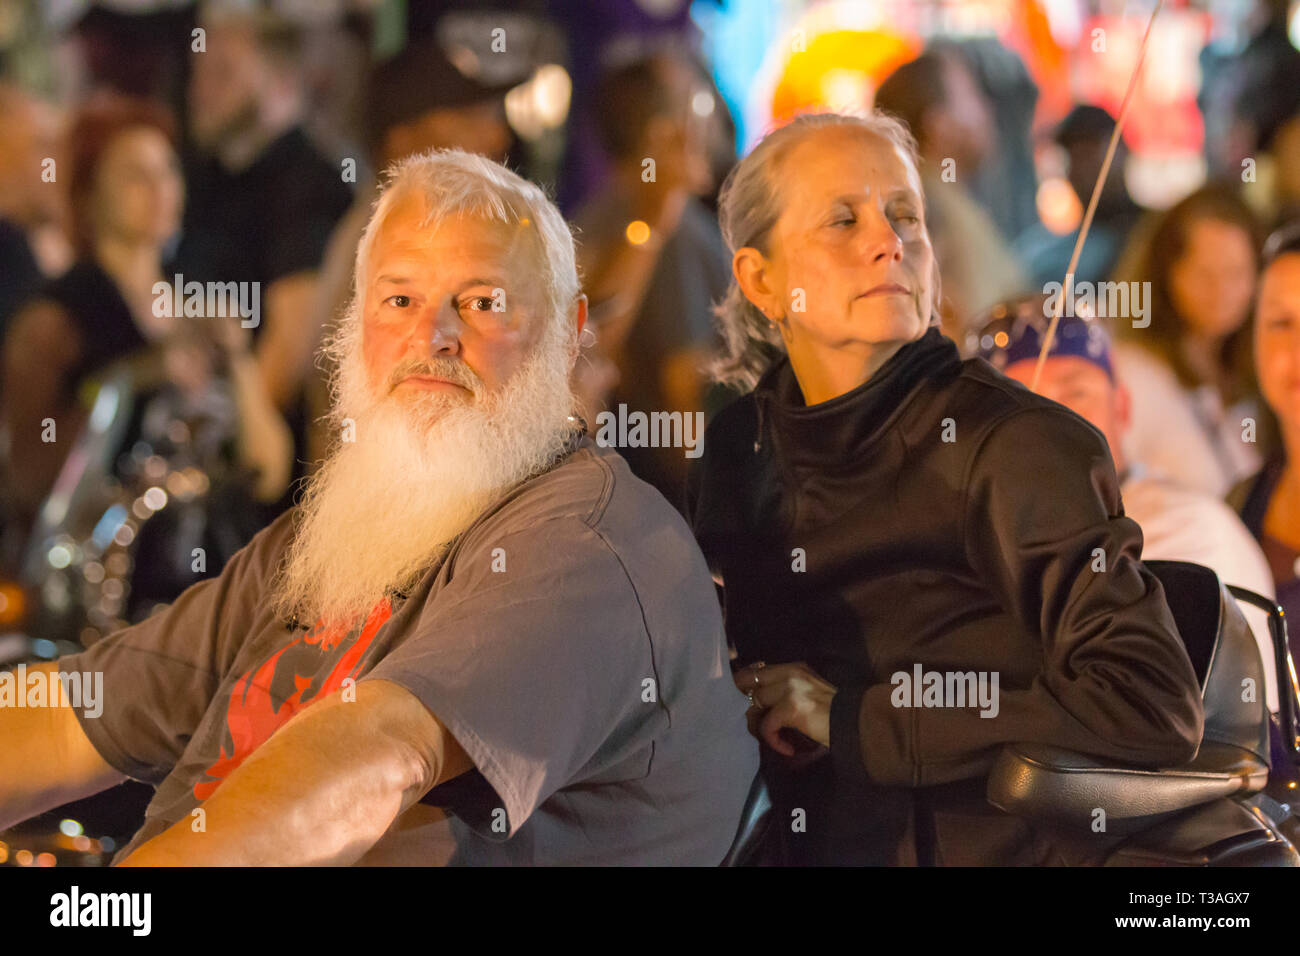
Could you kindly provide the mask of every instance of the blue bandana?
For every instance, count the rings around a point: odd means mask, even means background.
[[[1045,315],[1041,298],[1037,297],[1031,300],[1001,305],[994,310],[990,320],[976,336],[975,353],[1001,371],[1014,363],[1028,359],[1037,359],[1050,321],[1050,314]],[[1061,315],[1048,356],[1072,356],[1084,359],[1105,371],[1109,378],[1114,379],[1110,350],[1110,336],[1102,323],[1096,320],[1070,315]]]

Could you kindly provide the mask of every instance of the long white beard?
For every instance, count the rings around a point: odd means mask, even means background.
[[[554,460],[568,441],[573,400],[568,381],[573,352],[560,333],[548,334],[542,345],[497,393],[487,393],[478,380],[473,400],[406,388],[378,400],[365,379],[357,333],[353,330],[326,347],[338,353],[337,397],[329,417],[342,434],[348,418],[355,423],[355,441],[343,441],[309,480],[299,506],[294,535],[271,590],[272,609],[283,618],[296,613],[304,625],[322,621],[329,627],[344,629],[364,619],[389,590],[407,591],[458,535],[507,490]]]

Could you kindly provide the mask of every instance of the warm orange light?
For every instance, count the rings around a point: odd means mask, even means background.
[[[833,30],[808,37],[804,51],[790,51],[772,97],[772,119],[775,126],[784,123],[801,111],[816,108],[847,109],[869,109],[881,82],[898,67],[914,58],[920,51],[919,44],[913,39],[878,30]]]
[[[627,225],[625,233],[628,242],[634,245],[641,245],[648,241],[650,234],[650,227],[644,221],[638,220],[634,220]]]
[[[1083,213],[1082,205],[1068,181],[1061,177],[1049,177],[1044,179],[1037,190],[1036,199],[1037,208],[1041,221],[1052,232],[1058,235],[1067,235],[1079,227]]]
[[[2,581],[0,585],[0,625],[6,625],[20,620],[25,612],[25,597],[21,588],[9,581]]]

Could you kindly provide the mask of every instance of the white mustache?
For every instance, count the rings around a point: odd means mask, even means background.
[[[463,362],[451,359],[435,359],[427,362],[410,363],[400,366],[389,376],[388,391],[390,392],[405,379],[413,375],[422,375],[442,379],[464,387],[477,397],[482,394],[484,387],[482,379]]]

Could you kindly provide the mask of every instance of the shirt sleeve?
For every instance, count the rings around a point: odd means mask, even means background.
[[[103,711],[94,718],[75,710],[88,739],[109,765],[135,779],[156,784],[168,775],[184,751],[251,628],[263,591],[274,570],[272,562],[278,552],[274,545],[291,514],[287,511],[231,557],[218,577],[198,581],[168,605],[141,622],[111,634],[84,651],[59,659],[61,671],[103,672]]]
[[[453,787],[448,792],[480,796],[448,804],[454,813],[481,836],[499,841],[512,837],[542,803],[578,776],[608,742],[626,757],[645,747],[668,722],[658,693],[645,694],[646,681],[656,679],[651,648],[638,597],[618,557],[599,533],[577,518],[563,516],[482,543],[457,559],[452,578],[421,613],[413,633],[364,678],[392,681],[416,695],[457,740],[489,787]]]
[[[1027,688],[1000,689],[998,715],[988,719],[972,708],[899,708],[892,706],[890,683],[850,690],[849,698],[832,702],[832,732],[859,746],[867,775],[877,783],[913,786],[947,782],[987,771],[1002,744],[1018,742],[1046,744],[1141,766],[1178,766],[1194,757],[1204,728],[1199,685],[1157,579],[1139,561],[1142,538],[1138,525],[1123,514],[1113,463],[1102,435],[1065,409],[1033,407],[1006,415],[986,433],[967,469],[964,541],[969,563],[1002,606],[1042,647],[1042,669]]]

